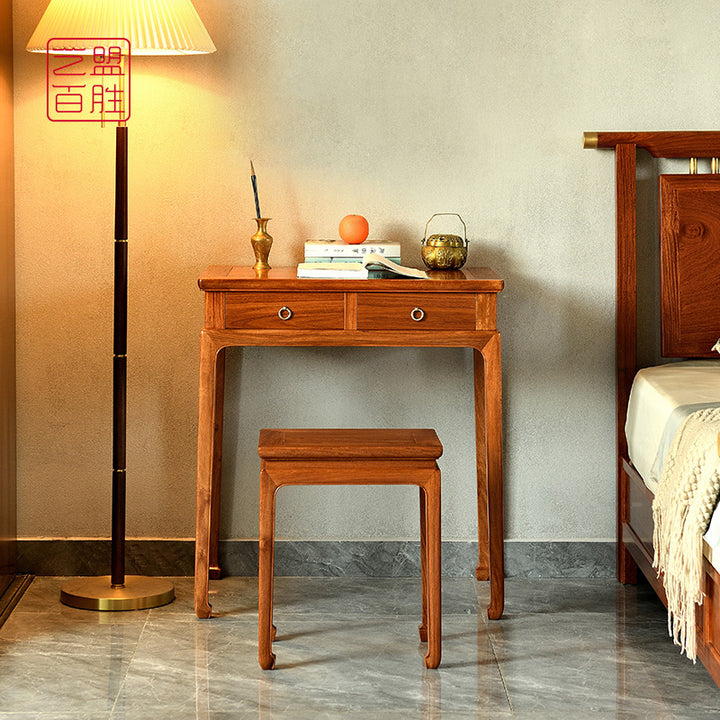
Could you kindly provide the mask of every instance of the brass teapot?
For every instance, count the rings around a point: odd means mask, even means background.
[[[466,225],[458,213],[436,213],[427,221],[421,249],[421,256],[424,263],[430,270],[458,270],[464,265],[467,259],[468,245]],[[454,215],[458,217],[464,228],[464,238],[457,235],[447,234],[435,234],[427,236],[428,225],[437,215]]]

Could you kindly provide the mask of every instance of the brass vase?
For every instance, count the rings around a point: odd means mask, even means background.
[[[258,227],[256,232],[251,236],[251,242],[256,260],[253,270],[269,270],[271,266],[268,263],[268,258],[273,242],[273,238],[266,232],[267,224],[270,218],[255,218]]]

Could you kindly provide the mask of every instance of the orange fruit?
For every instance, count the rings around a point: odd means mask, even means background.
[[[367,238],[369,231],[369,224],[365,217],[359,215],[351,214],[346,216],[340,221],[339,228],[339,235],[344,242],[350,244],[360,244]]]

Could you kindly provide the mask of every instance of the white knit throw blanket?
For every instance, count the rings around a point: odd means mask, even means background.
[[[679,428],[669,449],[653,504],[654,532],[654,567],[662,578],[668,601],[668,628],[673,639],[694,663],[696,657],[696,607],[703,602],[703,560],[702,539],[712,515],[720,490],[720,459],[718,455],[718,434],[720,430],[720,408],[709,408],[692,413]]]

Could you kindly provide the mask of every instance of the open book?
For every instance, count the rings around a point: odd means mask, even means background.
[[[353,279],[364,279],[376,277],[403,277],[423,279],[427,279],[428,275],[425,271],[399,265],[393,261],[377,253],[369,253],[363,257],[362,262],[336,263],[299,263],[297,273],[297,278],[330,278]]]

